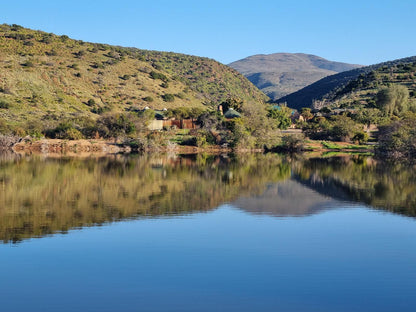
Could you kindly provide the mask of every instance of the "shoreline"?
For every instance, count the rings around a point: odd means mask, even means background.
[[[128,145],[106,140],[85,140],[40,139],[35,141],[29,140],[23,140],[15,144],[11,149],[15,153],[23,155],[39,154],[44,155],[55,155],[85,157],[92,155],[101,156],[119,154],[128,154],[142,152],[137,149],[135,149]],[[233,149],[228,147],[212,146],[203,147],[176,145],[171,145],[167,146],[162,146],[144,151],[154,153],[168,153],[189,154],[206,153],[213,154],[236,153],[258,153],[267,152],[263,149]],[[327,153],[373,153],[373,149],[369,146],[358,146],[343,142],[330,142],[335,146],[330,148],[325,147],[323,141],[310,141],[305,144],[304,149],[298,152],[305,153],[318,153],[322,154]]]

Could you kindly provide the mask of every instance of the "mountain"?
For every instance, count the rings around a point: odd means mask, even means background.
[[[231,97],[239,98],[247,102],[264,102],[268,98],[238,72],[212,59],[169,52],[160,52],[121,47],[70,39],[65,35],[59,36],[49,33],[24,28],[18,25],[2,24],[0,28],[0,129],[4,123],[17,126],[32,123],[43,123],[68,117],[84,116],[94,119],[100,114],[107,111],[118,112],[141,109],[147,106],[156,109],[180,107],[184,106],[205,108],[214,107],[219,103]]]
[[[266,190],[262,194],[254,196],[246,196],[240,197],[231,204],[249,213],[261,215],[269,215],[279,217],[301,217],[316,214],[331,209],[345,207],[345,202],[334,199],[332,197],[322,195],[310,188],[292,179],[288,179],[283,181],[268,185]]]
[[[358,68],[326,77],[304,88],[286,96],[280,98],[275,101],[281,103],[285,102],[289,107],[297,109],[304,107],[317,107],[326,106],[325,101],[332,101],[338,92],[346,92],[341,90],[345,87],[361,76],[365,76],[373,72],[383,68],[389,72],[390,70],[399,65],[410,64],[416,62],[416,56],[400,59],[381,63],[369,66]]]
[[[327,76],[360,67],[362,65],[355,65],[344,63],[329,61],[323,58],[313,55],[300,53],[276,53],[267,55],[254,55],[232,63],[228,65],[235,69],[247,77],[250,81],[271,98],[275,100],[300,89]]]

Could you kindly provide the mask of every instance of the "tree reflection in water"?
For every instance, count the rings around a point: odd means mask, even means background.
[[[266,194],[276,203],[283,202],[282,193],[270,191],[276,183],[286,183],[289,191],[295,189],[290,183],[303,186],[310,191],[337,199],[358,201],[383,209],[415,217],[415,170],[399,166],[386,166],[366,157],[347,157],[323,159],[296,159],[270,154],[255,154],[220,156],[200,154],[186,156],[170,155],[117,156],[81,159],[75,158],[0,157],[0,239],[4,242],[18,242],[24,239],[66,232],[71,229],[132,218],[153,217],[201,212],[217,208],[221,203],[234,201],[238,204],[238,198],[251,198]],[[296,215],[302,214],[298,195],[292,193],[299,201],[293,201],[293,206],[288,205],[275,214]],[[312,195],[303,192],[305,201],[311,202]],[[318,211],[324,203],[317,201],[314,208]],[[252,207],[243,207],[244,210],[255,212]],[[291,202],[286,193],[285,201]]]

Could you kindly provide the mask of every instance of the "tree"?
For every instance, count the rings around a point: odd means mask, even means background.
[[[381,158],[396,159],[412,159],[416,158],[416,130],[414,126],[416,123],[416,114],[409,112],[404,115],[404,117],[400,120],[395,121],[388,125],[383,126],[379,128],[379,144],[375,151],[377,156]]]
[[[309,119],[313,118],[313,115],[310,108],[302,108],[301,110],[301,114],[305,120],[309,120]]]
[[[360,130],[358,126],[351,118],[344,115],[336,115],[331,118],[331,121],[332,127],[330,131],[330,136],[331,136],[333,140],[348,141],[353,137],[355,133],[359,132]]]
[[[407,111],[409,107],[409,93],[408,89],[404,86],[395,84],[384,88],[379,91],[376,96],[376,103],[377,107],[381,109],[387,116],[398,115],[402,113]]]
[[[275,124],[277,128],[282,129],[287,129],[291,124],[290,113],[290,109],[286,107],[281,107],[277,108],[270,108],[267,116],[275,120]]]

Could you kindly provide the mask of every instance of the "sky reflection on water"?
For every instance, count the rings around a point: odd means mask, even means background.
[[[9,245],[0,245],[0,279],[1,307],[4,311],[181,311],[413,311],[416,301],[413,292],[416,275],[415,261],[416,257],[416,225],[414,219],[374,211],[363,207],[337,209],[302,218],[279,218],[251,214],[229,205],[223,205],[216,210],[206,213],[198,213],[191,216],[118,222],[110,225],[71,231],[69,235],[61,235],[22,242],[16,249]]]

